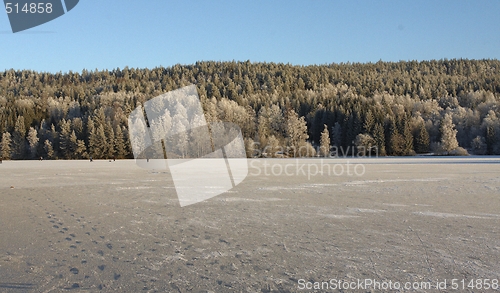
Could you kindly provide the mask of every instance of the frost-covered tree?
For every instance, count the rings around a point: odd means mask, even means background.
[[[115,131],[115,140],[114,147],[115,147],[114,151],[115,153],[117,158],[122,159],[126,157],[127,155],[125,139],[122,129],[118,126]]]
[[[262,147],[263,147],[268,144],[267,143],[268,137],[270,136],[270,132],[269,117],[267,107],[263,106],[259,111],[258,116],[258,132],[259,142]]]
[[[188,142],[188,133],[185,131],[187,130],[185,126],[180,119],[174,119],[174,122],[172,126],[172,130],[176,135],[173,136],[173,141],[171,141],[171,146],[173,146],[176,154],[181,158],[184,158],[189,155]]]
[[[355,143],[357,150],[357,156],[363,157],[371,154],[372,150],[377,147],[376,146],[376,142],[371,135],[367,134],[358,134],[355,139]]]
[[[115,145],[114,147],[115,140],[115,136],[113,128],[110,121],[108,121],[104,126],[105,141],[106,143],[104,147],[104,154],[106,158],[111,158],[115,157]]]
[[[307,133],[307,124],[304,117],[299,117],[294,110],[289,110],[287,114],[287,125],[286,129],[288,144],[293,150],[294,157],[298,154],[296,153],[300,148],[300,147],[305,145],[306,141],[309,137]]]
[[[64,159],[70,159],[73,157],[74,151],[71,147],[70,137],[71,133],[71,122],[70,120],[66,121],[67,120],[63,119],[60,124],[59,137],[59,147],[60,153]]]
[[[11,149],[12,141],[10,133],[6,132],[2,134],[2,140],[0,146],[0,155],[2,159],[9,160],[11,157]]]
[[[329,134],[328,127],[325,123],[324,125],[324,129],[321,134],[320,141],[320,156],[322,156],[326,157],[330,155],[330,139]]]
[[[484,137],[480,136],[476,136],[471,142],[472,152],[477,155],[485,155],[487,152],[487,146]]]
[[[423,122],[419,124],[417,132],[416,132],[414,144],[416,153],[425,153],[429,152],[430,140],[429,135],[424,123]]]
[[[284,151],[278,139],[273,135],[271,135],[268,140],[268,143],[266,147],[265,145],[264,151],[264,155],[267,157],[273,157],[273,158],[282,156],[283,151]]]
[[[32,127],[30,127],[27,138],[29,146],[29,148],[30,158],[34,159],[37,155],[37,151],[38,149],[39,139],[38,134],[36,129]]]
[[[24,157],[26,149],[26,140],[25,136],[26,134],[26,130],[23,116],[18,116],[15,126],[14,131],[12,138],[12,154],[14,159],[24,159]]]
[[[48,159],[52,159],[56,158],[54,156],[55,153],[54,152],[53,146],[51,141],[47,140],[45,140],[44,143],[44,149]]]
[[[377,149],[378,147],[377,153],[382,156],[386,156],[385,143],[385,139],[384,128],[382,124],[380,123],[376,123],[373,130],[373,137],[375,141],[376,145]]]
[[[101,124],[96,127],[95,126],[93,130],[90,130],[89,143],[90,155],[94,158],[96,159],[101,158],[106,158],[107,154],[106,153],[108,143],[105,132],[104,127],[105,126]]]
[[[286,125],[282,109],[277,105],[275,104],[270,107],[268,114],[269,118],[269,126],[272,134],[278,137],[280,137],[284,135],[286,127]]]
[[[459,147],[458,142],[456,137],[457,133],[457,130],[456,130],[452,120],[452,116],[450,113],[446,113],[441,123],[440,129],[441,137],[441,146],[442,150],[448,153],[458,148]]]

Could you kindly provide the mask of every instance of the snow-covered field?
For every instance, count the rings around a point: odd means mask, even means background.
[[[249,161],[249,175],[242,183],[228,192],[201,203],[180,208],[170,173],[165,170],[147,170],[137,167],[134,161],[26,161],[20,162],[4,161],[0,166],[0,292],[112,291],[117,292],[298,292],[304,286],[333,279],[347,281],[374,279],[381,282],[435,282],[447,279],[447,293],[453,278],[467,283],[471,280],[500,279],[500,157],[414,157],[409,158],[337,159],[262,159]],[[487,290],[466,288],[458,291],[482,292]],[[435,288],[421,292],[439,291]],[[370,290],[344,290],[366,292]]]

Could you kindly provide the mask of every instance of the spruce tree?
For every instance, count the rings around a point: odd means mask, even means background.
[[[23,116],[18,116],[16,122],[12,139],[12,146],[13,158],[16,159],[20,160],[25,158],[26,144],[26,140],[25,136],[26,134],[26,130]]]
[[[32,127],[30,127],[28,134],[27,141],[28,139],[30,158],[32,159],[36,157],[37,156],[37,152],[39,141],[37,130]]]
[[[307,125],[304,117],[299,117],[294,110],[289,110],[287,113],[287,128],[286,126],[287,138],[289,147],[293,148],[293,155],[296,156],[301,147],[305,146],[306,141],[309,137],[307,133]]]
[[[2,140],[0,146],[0,156],[5,160],[9,160],[11,159],[11,155],[12,149],[11,150],[12,142],[12,141],[10,133],[6,132],[4,132],[2,136]]]
[[[44,141],[44,148],[46,155],[48,159],[55,159],[55,153],[53,147],[52,142],[47,139],[47,140]]]
[[[321,156],[328,157],[330,154],[330,139],[327,125],[325,123],[324,125],[324,129],[321,134],[320,141],[320,154]]]
[[[486,129],[486,145],[487,153],[488,155],[492,155],[495,154],[494,149],[497,142],[496,140],[495,129],[493,125],[488,125]]]
[[[446,113],[441,123],[440,129],[441,137],[441,146],[444,151],[448,153],[457,148],[459,147],[458,142],[456,138],[457,131],[453,123],[451,113]]]
[[[414,141],[415,149],[416,153],[425,153],[429,152],[430,141],[429,134],[424,124],[425,123],[421,123],[417,131],[415,138],[415,143]]]
[[[384,128],[382,124],[383,123],[376,123],[373,129],[373,137],[375,141],[377,149],[377,154],[382,156],[386,156],[385,141],[385,137]]]

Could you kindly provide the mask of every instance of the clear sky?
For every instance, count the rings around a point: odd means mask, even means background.
[[[80,0],[79,4],[71,11],[53,21],[20,33],[12,34],[6,13],[0,7],[0,70],[13,68],[51,72],[122,68],[126,66],[139,68],[188,64],[204,60],[227,61],[278,62],[302,65],[348,62],[365,62],[464,58],[473,59],[500,59],[500,0],[464,1],[460,0],[400,1],[269,0],[263,1],[230,0],[226,1],[208,0],[189,1],[145,0]]]

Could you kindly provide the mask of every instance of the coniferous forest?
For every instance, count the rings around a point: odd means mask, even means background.
[[[403,156],[422,153],[500,155],[500,60],[440,60],[403,62],[350,63],[310,66],[295,66],[287,64],[240,62],[198,62],[193,65],[176,65],[169,68],[100,70],[51,74],[42,72],[9,70],[0,73],[0,155],[4,160],[39,159],[133,158],[128,134],[127,121],[129,113],[149,99],[190,84],[196,84],[208,121],[232,121],[240,126],[248,148],[267,149],[258,153],[270,155],[328,155],[330,148],[363,155],[375,149],[379,155]],[[249,157],[255,155],[253,150],[248,152]]]

